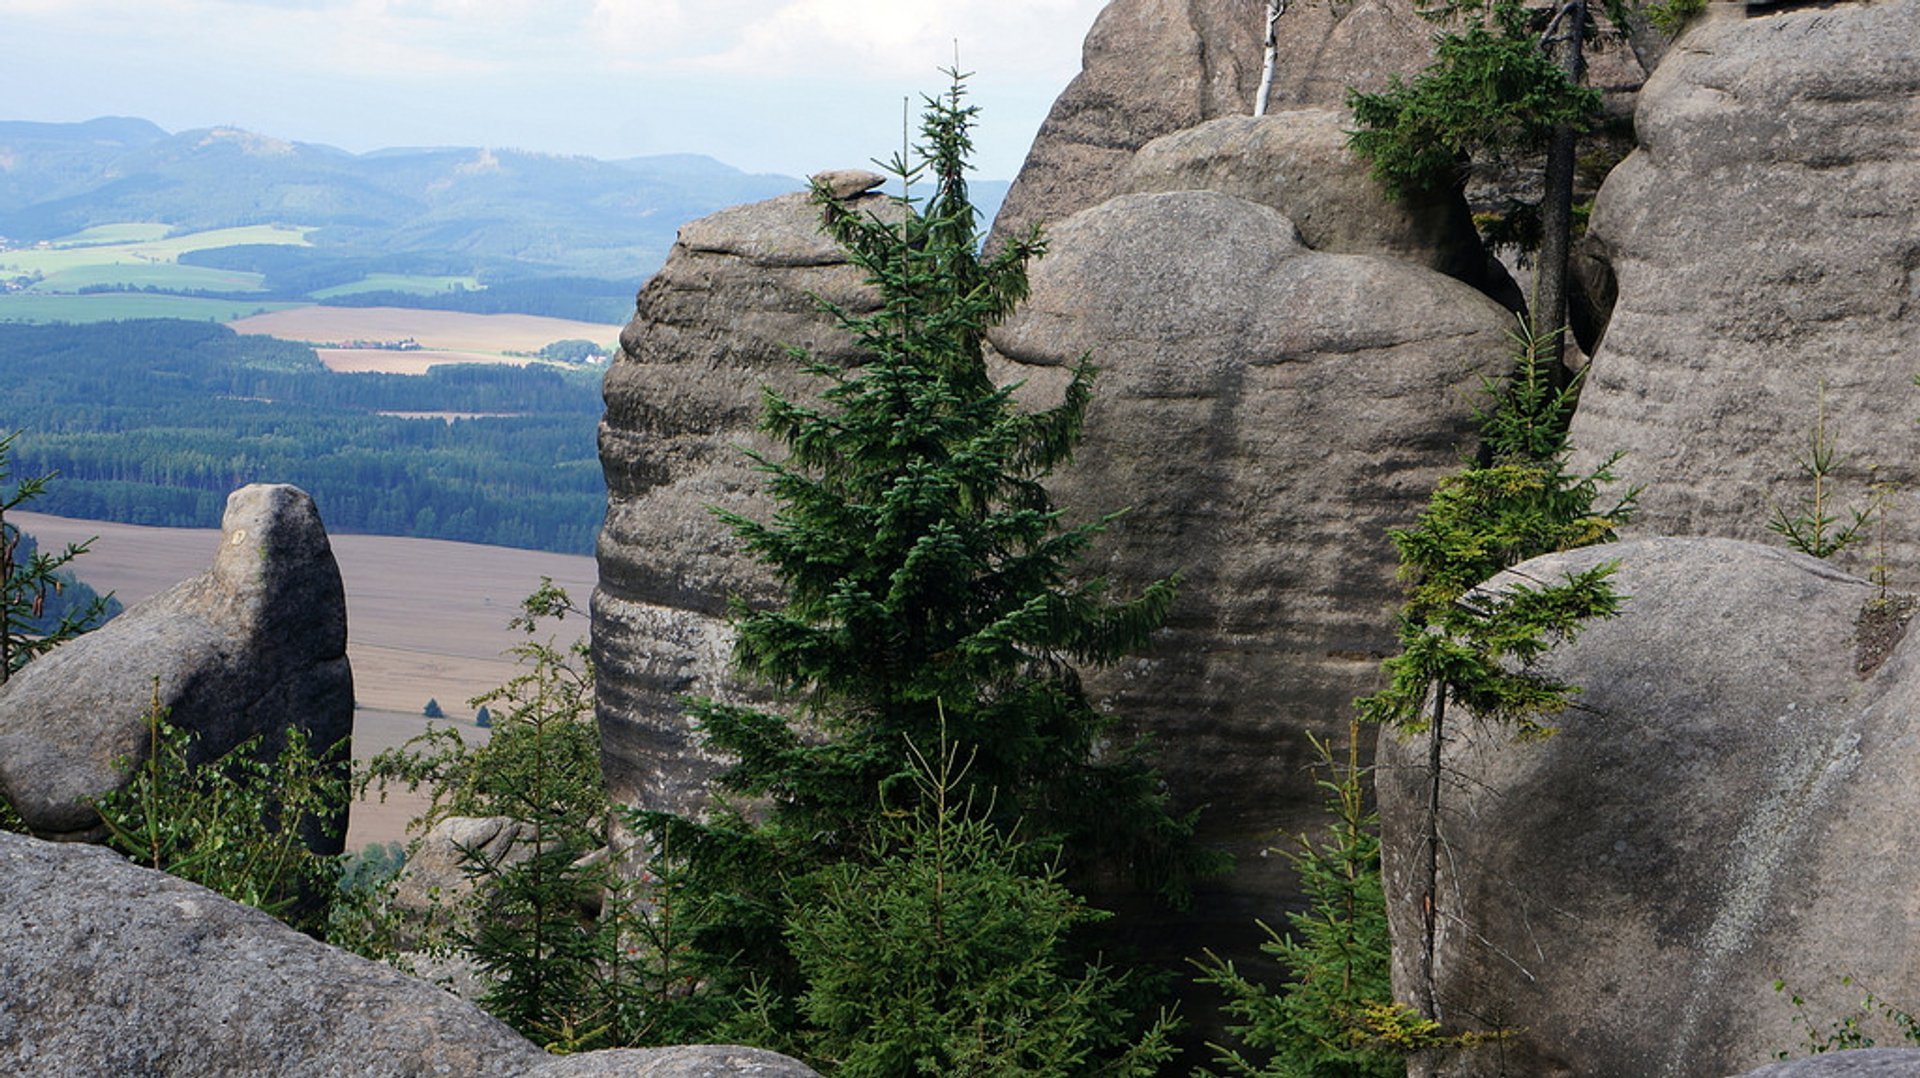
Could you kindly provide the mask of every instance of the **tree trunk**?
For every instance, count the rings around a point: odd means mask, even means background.
[[[1547,158],[1541,214],[1541,236],[1536,265],[1536,279],[1531,309],[1534,331],[1550,342],[1551,369],[1560,387],[1571,377],[1563,362],[1567,329],[1567,297],[1571,240],[1576,132],[1564,124],[1554,131]],[[1569,0],[1556,20],[1561,35],[1552,43],[1570,82],[1578,86],[1584,75],[1583,39],[1588,19],[1586,0]]]
[[[1265,116],[1277,65],[1277,20],[1285,9],[1285,0],[1267,0],[1266,5],[1262,78],[1257,91],[1252,114],[1257,117]]]
[[[1442,750],[1448,686],[1442,682],[1437,684],[1433,717],[1429,730],[1429,801],[1426,819],[1423,912],[1422,960],[1420,982],[1422,1016],[1433,1021],[1440,1021],[1439,1007],[1436,999],[1434,970],[1438,919],[1438,902],[1439,820],[1441,800]]]

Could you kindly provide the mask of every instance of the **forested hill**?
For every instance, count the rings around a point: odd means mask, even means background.
[[[290,482],[312,493],[330,530],[440,538],[579,554],[591,552],[606,500],[593,436],[601,408],[598,367],[439,366],[424,376],[332,373],[308,347],[204,323],[158,320],[48,326],[0,324],[0,423],[21,433],[14,449],[16,475],[60,474],[34,510],[69,516],[164,526],[217,527],[226,495],[249,482]],[[462,418],[411,418],[381,413],[431,413]]]

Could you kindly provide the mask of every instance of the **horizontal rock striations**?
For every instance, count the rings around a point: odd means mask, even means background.
[[[1920,393],[1911,382],[1920,367],[1920,68],[1894,43],[1920,41],[1920,0],[1777,10],[1749,17],[1737,5],[1717,5],[1678,41],[1641,93],[1637,115],[1639,148],[1612,172],[1599,193],[1589,234],[1598,294],[1617,293],[1572,429],[1580,465],[1625,450],[1617,469],[1625,482],[1643,486],[1637,532],[1764,538],[1777,507],[1792,515],[1805,509],[1812,487],[1800,472],[1824,394],[1827,433],[1835,446],[1834,512],[1867,504],[1869,482],[1896,482],[1907,492],[1889,502],[1886,541],[1897,581],[1911,587],[1920,556],[1920,503],[1910,494],[1920,482]],[[1863,576],[1876,558],[1864,545],[1841,560]]]

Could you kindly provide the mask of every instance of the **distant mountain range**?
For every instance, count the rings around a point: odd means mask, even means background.
[[[57,239],[97,225],[156,221],[186,232],[267,223],[314,226],[315,256],[401,258],[426,255],[435,268],[409,267],[399,272],[458,272],[493,278],[572,276],[637,280],[661,263],[680,223],[730,205],[802,188],[799,178],[747,174],[709,158],[676,154],[616,161],[464,147],[390,149],[357,155],[324,145],[290,142],[230,127],[170,133],[141,118],[103,118],[81,123],[0,122],[0,234],[15,244]]]
[[[425,306],[488,313],[504,310],[617,323],[631,313],[634,288],[662,264],[681,224],[720,209],[802,189],[801,178],[745,173],[704,155],[674,154],[615,160],[469,147],[389,148],[361,154],[224,127],[170,133],[142,118],[107,117],[79,123],[0,121],[0,250],[30,248],[104,226],[164,225],[174,236],[261,225],[306,226],[305,245],[225,240],[185,246],[176,264],[201,269],[201,275],[115,271],[87,288],[205,296],[206,270],[249,274],[246,301]],[[1005,181],[975,181],[972,191],[988,222],[1009,186]],[[452,279],[478,283],[450,291],[417,282]],[[64,285],[49,281],[30,286],[39,295],[58,293]]]

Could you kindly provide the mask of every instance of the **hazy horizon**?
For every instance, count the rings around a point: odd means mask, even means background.
[[[1051,102],[1079,69],[1080,45],[1104,0],[484,0],[107,0],[80,5],[54,0],[0,0],[9,39],[9,120],[67,123],[114,115],[145,119],[170,132],[230,125],[275,138],[364,153],[387,148],[479,146],[615,160],[678,153],[702,154],[747,172],[799,176],[887,157],[900,146],[903,102],[917,115],[920,95],[941,90],[957,44],[974,103],[982,107],[975,164],[982,179],[1013,179]]]

